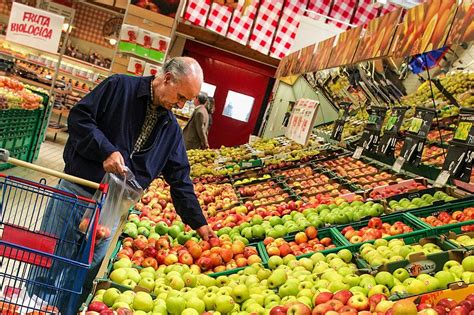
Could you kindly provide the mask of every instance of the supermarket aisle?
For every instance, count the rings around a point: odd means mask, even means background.
[[[33,163],[41,166],[60,171],[64,170],[64,162],[62,156],[64,148],[67,138],[67,134],[63,133],[59,133],[54,143],[49,135],[41,147],[38,160]],[[55,186],[59,180],[55,177],[51,176],[24,168],[16,167],[1,172],[3,173],[38,182],[41,178],[45,178],[49,186]]]

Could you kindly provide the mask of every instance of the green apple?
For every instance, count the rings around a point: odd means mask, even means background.
[[[407,292],[407,288],[403,285],[395,285],[391,290],[390,292],[392,295],[398,293],[402,295],[406,294]]]
[[[235,303],[235,302],[231,296],[223,295],[219,296],[217,296],[215,300],[215,310],[221,313],[225,314],[229,313],[234,309]]]
[[[412,295],[418,295],[423,293],[427,291],[426,287],[423,281],[417,279],[413,279],[413,280],[407,287],[407,292]]]
[[[268,285],[271,290],[280,286],[287,281],[288,277],[287,273],[285,270],[281,269],[278,269],[273,271],[271,276],[268,279]]]
[[[235,301],[236,302],[240,304],[242,303],[249,298],[249,290],[247,286],[243,284],[241,284],[234,287],[231,294],[232,297]]]
[[[149,294],[145,292],[136,292],[133,302],[132,306],[134,310],[140,310],[146,312],[150,312],[153,308],[153,300],[150,294]]]
[[[130,305],[124,302],[122,302],[118,301],[113,304],[112,309],[117,310],[119,308],[125,308],[130,309]]]
[[[264,302],[264,305],[267,305],[271,303],[275,303],[279,304],[281,300],[281,299],[277,294],[273,293],[266,295]]]
[[[430,276],[429,277],[423,280],[422,280],[426,286],[427,290],[428,291],[432,291],[436,290],[440,288],[440,282],[437,278]]]
[[[382,246],[388,246],[388,241],[385,239],[378,239],[374,241],[374,245],[377,249],[378,248]]]
[[[360,277],[354,274],[347,274],[344,278],[344,282],[348,284],[351,287],[358,286],[360,282]]]
[[[126,269],[122,268],[114,270],[110,273],[110,278],[113,282],[121,284],[119,283],[121,283],[128,278],[127,274],[128,274]]]
[[[315,253],[309,258],[312,260],[314,265],[315,265],[320,262],[323,261],[325,261],[325,257],[322,253],[318,252],[316,253]]]
[[[354,295],[359,294],[366,296],[368,292],[369,291],[364,288],[360,286],[354,286],[349,289]]]
[[[372,297],[370,296],[377,294],[382,294],[388,297],[390,292],[388,288],[384,285],[378,284],[369,289],[368,296],[368,297]]]
[[[340,275],[344,276],[344,277],[348,275],[353,274],[353,270],[349,267],[344,266],[339,268],[337,269],[339,270],[337,270]]]
[[[154,290],[155,284],[154,280],[150,278],[142,278],[138,284],[137,285],[150,291],[150,292]]]
[[[292,282],[289,282],[285,283],[279,287],[278,295],[282,298],[286,296],[295,296],[297,295],[299,290],[298,287],[298,283]]]
[[[458,266],[453,266],[449,269],[449,273],[450,271],[455,277],[460,278],[461,278],[462,274],[464,271],[463,267],[460,265]]]
[[[169,286],[173,289],[176,290],[180,290],[184,288],[185,286],[185,284],[180,275],[179,277],[175,277],[169,282]]]
[[[341,249],[337,254],[344,262],[349,263],[352,259],[352,253],[347,249]]]
[[[342,290],[347,290],[350,288],[349,285],[340,280],[339,281],[335,281],[331,282],[328,288],[330,291],[334,293],[339,291]]]
[[[188,299],[186,299],[186,307],[189,308],[193,309],[199,313],[200,314],[202,314],[205,310],[205,302],[200,299],[197,297],[191,297]]]
[[[123,268],[131,268],[132,266],[132,261],[128,257],[126,258],[121,258],[113,264],[113,270],[115,270]]]
[[[398,268],[393,272],[393,276],[397,279],[402,282],[409,278],[410,276],[407,270],[403,268]]]
[[[283,260],[280,256],[271,256],[268,260],[268,262],[267,263],[269,268],[274,270],[275,269],[284,263]]]
[[[103,303],[105,303],[108,307],[112,307],[115,302],[119,297],[121,295],[120,291],[116,288],[108,288],[103,295]]]
[[[186,310],[185,308],[181,314],[182,315],[200,315],[201,313],[192,308],[186,308]]]
[[[394,279],[392,274],[388,272],[384,271],[382,271],[378,273],[377,274],[375,277],[376,282],[389,288],[389,289],[393,287],[394,285]]]
[[[207,311],[210,311],[215,309],[215,304],[216,294],[214,293],[208,292],[210,293],[206,293],[203,298],[202,298],[205,304],[205,307]]]
[[[119,302],[123,302],[129,305],[131,305],[133,302],[134,297],[136,292],[130,291],[129,290],[122,293],[121,294],[115,301],[116,303]]]
[[[436,273],[435,276],[439,281],[439,287],[445,289],[451,283],[455,281],[454,275],[448,271],[443,270]]]
[[[464,258],[462,262],[462,266],[464,270],[465,271],[474,272],[474,256],[469,256],[465,258]]]

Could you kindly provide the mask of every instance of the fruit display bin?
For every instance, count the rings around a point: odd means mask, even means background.
[[[317,252],[321,253],[325,255],[329,253],[333,253],[345,248],[349,248],[350,242],[349,244],[344,237],[337,229],[333,228],[324,228],[318,230],[317,237],[320,240],[324,238],[331,238],[332,242],[336,247],[322,250],[309,252],[295,257],[308,257]],[[266,263],[270,257],[265,246],[264,242],[258,242],[259,249],[259,253],[261,254],[262,261]],[[295,235],[288,235],[282,238],[287,242],[291,242],[295,241]]]
[[[414,296],[409,297],[397,296],[396,295],[391,297],[391,300],[395,300],[412,301],[418,305],[422,304],[429,305],[435,305],[442,300],[451,299],[456,302],[460,302],[464,300],[468,296],[474,292],[474,284],[467,285],[463,282],[457,282],[449,285],[449,289],[438,290],[430,292],[425,294]]]
[[[467,254],[473,255],[472,251],[474,250],[474,245],[468,245],[458,244],[460,243],[455,240],[460,237],[466,236],[473,240],[474,236],[474,232],[467,232],[463,233],[460,226],[452,231],[440,236],[445,239],[456,247],[465,249],[469,253]]]
[[[417,198],[426,199],[422,196],[430,195],[435,198],[438,192],[442,192],[448,195],[453,200],[434,200],[431,204],[410,209],[401,209],[396,212],[403,211],[419,209],[428,209],[436,206],[456,204],[460,202],[466,201],[473,200],[474,196],[462,190],[452,187],[445,187],[441,188],[435,187],[432,187],[414,192],[410,192],[390,197],[386,199],[388,204],[389,208],[391,208],[390,203],[392,201],[400,201],[403,199],[408,199],[410,202]]]
[[[453,230],[459,227],[470,225],[474,224],[474,220],[471,220],[453,223],[437,226],[432,226],[427,223],[422,221],[421,218],[426,218],[430,216],[434,216],[436,217],[442,212],[447,212],[449,215],[457,211],[461,211],[467,208],[474,206],[474,201],[462,201],[464,202],[441,204],[429,207],[423,209],[419,209],[411,210],[407,211],[407,215],[411,216],[422,224],[425,228],[430,229],[433,235],[439,235]]]
[[[384,237],[384,239],[389,240],[396,238],[405,237],[412,235],[417,235],[430,236],[430,230],[417,218],[406,213],[399,213],[395,214],[389,215],[379,217],[383,223],[387,223],[391,225],[398,221],[410,227],[414,231],[410,232],[397,234]],[[350,226],[356,231],[368,226],[370,219],[366,219],[358,222],[341,225],[336,227],[340,232],[346,227]],[[361,244],[365,242],[370,241],[368,240],[352,244]],[[347,239],[346,240],[351,244]]]
[[[369,244],[378,245],[376,240],[353,245],[352,249],[356,254],[357,263],[360,268],[369,269],[374,272],[387,271],[391,273],[400,268],[404,268],[408,270],[411,276],[416,276],[418,272],[422,273],[435,272],[440,270],[427,269],[426,271],[416,270],[417,262],[429,260],[430,261],[435,262],[437,268],[441,269],[445,262],[453,257],[462,259],[464,251],[461,249],[461,254],[457,253],[451,253],[451,251],[455,252],[459,251],[458,247],[446,240],[437,236],[427,237],[423,233],[419,233],[392,239],[403,241],[404,245],[411,246],[418,244],[422,246],[429,243],[437,245],[441,251],[427,255],[423,252],[411,253],[408,259],[400,260],[377,265],[371,265],[367,260],[362,257],[361,251],[364,247],[364,244]],[[384,247],[388,245],[380,245]]]
[[[414,187],[428,187],[428,183],[426,179],[422,178],[411,178],[400,181],[388,181],[386,185],[373,188],[365,191],[364,195],[365,199],[369,200],[373,199],[374,200],[386,199],[391,200],[398,200],[400,199],[392,198],[403,194],[409,194],[418,192],[420,190]],[[383,194],[384,190],[386,193],[387,189],[394,194],[392,196]],[[380,196],[380,198],[376,198],[377,192]],[[407,191],[406,193],[402,193],[403,190]]]
[[[113,264],[120,259],[117,255],[122,248],[122,244],[123,238],[120,238],[117,242],[114,249],[111,254],[106,270],[102,276],[104,278],[110,278],[110,275],[113,270]],[[227,270],[221,272],[209,273],[208,275],[215,278],[222,275],[228,275],[236,273],[241,270],[245,269],[246,266],[240,267]],[[265,253],[261,250],[266,250],[261,248],[259,243],[252,243],[245,246],[255,247],[257,251],[258,255],[262,261],[261,263],[266,266],[267,261],[265,258]],[[138,266],[132,263],[132,267],[138,270],[142,270],[143,268],[142,266]],[[128,287],[118,284],[116,284],[129,289]]]

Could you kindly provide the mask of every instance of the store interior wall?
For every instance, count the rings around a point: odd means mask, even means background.
[[[296,101],[301,98],[305,98],[317,100],[321,103],[320,104],[316,117],[314,126],[316,126],[336,120],[338,113],[336,109],[322,94],[315,91],[303,77],[299,77],[292,86],[281,81],[279,82],[268,118],[267,125],[262,136],[265,138],[270,138],[280,136],[285,134],[285,128],[283,125],[283,120],[290,101]]]

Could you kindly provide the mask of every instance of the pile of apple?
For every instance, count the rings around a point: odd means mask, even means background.
[[[445,142],[451,141],[454,135],[454,133],[450,130],[443,129],[439,130],[432,130],[428,133],[427,138],[428,141],[435,142],[441,142],[441,139]]]
[[[442,191],[436,191],[433,196],[429,194],[425,194],[420,198],[418,197],[411,200],[404,198],[398,201],[394,200],[389,201],[389,207],[394,211],[398,211],[410,209],[416,209],[421,207],[425,207],[433,204],[434,202],[439,201],[449,202],[450,201],[456,200],[456,198],[449,195]]]
[[[263,242],[269,257],[276,256],[284,257],[288,255],[293,255],[298,256],[307,253],[315,252],[336,247],[333,243],[332,239],[328,237],[324,237],[318,240],[318,231],[313,225],[306,228],[305,232],[298,232],[294,237],[294,241],[288,242],[282,238],[274,239],[270,237],[266,238]]]
[[[408,233],[413,231],[412,227],[411,227],[400,221],[397,221],[392,224],[384,223],[379,217],[374,217],[369,220],[367,225],[359,230],[355,230],[352,226],[347,226],[343,228],[341,232],[344,236],[349,242],[354,244],[363,242],[371,240],[375,240],[386,237]]]
[[[200,204],[203,210],[208,212],[208,214],[215,214],[218,210],[231,208],[230,207],[238,202],[238,198],[231,184],[230,183],[218,184],[209,184],[196,183],[194,186],[194,190]]]
[[[283,195],[283,190],[274,180],[269,180],[269,181],[261,183],[250,185],[242,186],[238,187],[238,191],[241,196],[251,199],[259,199],[265,197],[273,196],[278,194]],[[287,193],[286,197],[289,195]]]
[[[168,266],[162,266],[155,270],[151,268],[144,268],[138,273],[142,287],[155,295],[154,299],[147,293],[142,293],[126,291],[122,293],[114,288],[97,291],[93,300],[95,307],[105,306],[109,309],[117,310],[123,308],[131,310],[136,314],[159,313],[196,315],[206,312],[217,312],[224,314],[243,312],[261,314],[334,314],[328,311],[340,311],[345,307],[344,311],[378,311],[383,312],[396,311],[396,304],[384,303],[391,294],[417,295],[433,290],[444,288],[450,283],[474,271],[474,256],[467,257],[460,263],[456,261],[448,261],[440,272],[433,276],[422,274],[414,278],[404,268],[394,275],[384,271],[374,274],[359,274],[350,251],[343,250],[339,252],[326,255],[315,253],[311,257],[297,259],[292,254],[285,257],[273,256],[268,260],[268,269],[259,263],[255,263],[232,275],[220,276],[215,279],[200,273],[197,267],[176,264]]]
[[[256,248],[249,246],[245,246],[245,243],[239,240],[231,241],[229,236],[223,236],[220,238],[212,238],[208,241],[191,239],[187,240],[183,245],[176,243],[171,243],[168,236],[162,236],[158,239],[152,238],[146,238],[140,235],[135,239],[129,238],[125,238],[122,243],[122,247],[117,256],[133,265],[144,267],[151,267],[155,269],[162,265],[172,265],[176,263],[184,264],[190,266],[194,264],[198,266],[202,272],[219,272],[244,266],[262,261],[258,255]]]
[[[381,204],[370,201],[368,202],[354,201],[350,203],[342,199],[335,199],[336,203],[330,204],[321,204],[316,207],[309,207],[303,206],[301,201],[289,202],[288,207],[279,209],[273,206],[265,208],[258,208],[254,211],[249,211],[245,217],[236,214],[228,215],[224,212],[218,212],[221,217],[218,222],[217,217],[213,218],[209,218],[209,222],[213,229],[217,230],[218,235],[227,234],[233,239],[239,236],[246,238],[248,240],[262,240],[266,237],[281,238],[291,233],[304,231],[307,227],[312,226],[317,228],[327,225],[343,224],[351,222],[356,222],[365,217],[372,217],[379,216],[384,212],[384,208]],[[219,225],[220,229],[216,229]]]
[[[459,246],[460,245],[467,247],[470,246],[468,247],[474,246],[474,238],[469,235],[463,234],[465,235],[460,235],[458,236],[454,239],[450,239],[451,242]],[[471,226],[472,228],[472,225]]]
[[[444,298],[438,301],[435,305],[424,303],[417,305],[418,314],[427,315],[435,315],[433,314],[442,315],[457,315],[472,314],[474,310],[474,294],[470,294],[459,302],[449,298]]]
[[[422,245],[418,244],[414,244],[406,245],[403,239],[393,239],[389,241],[382,239],[378,239],[373,243],[366,243],[361,246],[359,250],[360,255],[372,266],[378,266],[393,262],[409,259],[410,255],[420,253],[427,255],[443,251],[437,244],[429,242]]]
[[[374,200],[380,200],[378,199],[388,198],[397,195],[409,192],[419,191],[420,190],[427,189],[427,187],[421,183],[416,181],[411,181],[409,182],[396,184],[392,185],[388,185],[388,182],[386,187],[382,187],[375,189],[369,193],[369,197]],[[394,201],[392,204],[397,205]],[[425,199],[422,198],[424,202]],[[429,194],[428,196],[432,197]]]
[[[425,217],[419,217],[422,221],[432,226],[440,226],[448,224],[452,224],[467,221],[474,220],[474,208],[468,207],[461,211],[461,210],[454,211],[450,213],[446,211],[443,211],[436,215],[432,215]]]
[[[256,181],[259,181],[272,178],[270,174],[265,174],[259,177],[248,177],[236,179],[235,178],[234,185],[240,185],[249,184]]]
[[[391,182],[399,182],[403,180],[403,178],[394,175],[384,171],[374,175],[363,176],[355,178],[351,178],[351,182],[357,185],[359,185],[362,189],[366,190],[377,187],[382,186],[387,186]]]
[[[310,177],[316,174],[315,173],[313,169],[309,166],[303,166],[305,167],[301,167],[284,170],[276,172],[276,176],[277,175],[283,176],[289,178]]]

